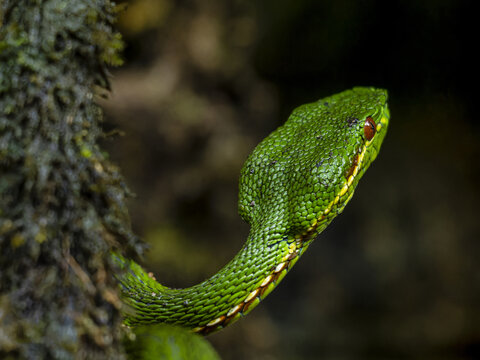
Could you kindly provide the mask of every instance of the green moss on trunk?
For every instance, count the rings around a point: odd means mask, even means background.
[[[120,37],[111,27],[115,17],[114,4],[106,0],[4,0],[0,6],[0,285],[0,359],[122,359],[120,302],[115,281],[112,277],[114,268],[109,255],[112,250],[129,251],[132,255],[141,251],[141,244],[132,233],[125,202],[128,192],[118,169],[111,164],[96,143],[102,132],[99,126],[103,114],[94,101],[99,92],[105,93],[109,87],[106,64],[119,65],[118,51],[123,46]]]

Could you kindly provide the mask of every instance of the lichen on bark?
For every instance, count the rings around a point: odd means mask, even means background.
[[[117,285],[112,275],[116,268],[109,257],[112,250],[137,254],[142,251],[142,245],[132,232],[126,205],[128,190],[120,173],[96,143],[102,133],[100,125],[102,113],[96,102],[96,97],[107,94],[109,87],[107,65],[117,65],[121,62],[118,52],[122,47],[121,37],[112,27],[115,17],[115,5],[107,0],[4,0],[0,5],[0,346],[0,359],[122,359],[120,300],[117,293]]]

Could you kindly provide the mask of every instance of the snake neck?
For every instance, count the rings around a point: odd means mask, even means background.
[[[132,326],[162,322],[179,325],[191,329],[195,332],[205,335],[220,329],[234,322],[251,311],[255,307],[277,286],[307,248],[313,236],[296,237],[286,237],[276,240],[252,230],[246,243],[236,256],[228,264],[212,277],[197,285],[182,289],[174,289],[163,286],[137,264],[119,257],[127,270],[119,279],[121,284],[124,297],[133,311],[126,314],[126,324]]]
[[[288,212],[269,220],[272,223],[253,223],[246,243],[233,259],[217,273],[200,284],[182,289],[174,289],[162,285],[133,261],[128,261],[117,255],[120,264],[128,270],[119,276],[124,299],[133,311],[127,312],[125,322],[130,327],[144,324],[163,323],[179,325],[204,335],[219,330],[245,316],[263,300],[281,281],[306,250],[313,239],[324,230],[337,214],[341,212],[352,196],[356,183],[346,184],[346,191],[344,187],[333,197],[331,202],[312,223],[310,227],[299,234],[298,232],[287,234],[281,230],[294,229],[288,226]],[[357,161],[358,168],[362,161]]]

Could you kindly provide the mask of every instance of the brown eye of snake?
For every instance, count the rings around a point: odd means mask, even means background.
[[[372,117],[368,116],[365,121],[364,128],[364,133],[365,137],[368,141],[372,140],[376,132],[376,125]]]

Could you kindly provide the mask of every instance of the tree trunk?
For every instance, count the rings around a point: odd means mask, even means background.
[[[116,281],[111,277],[115,269],[110,257],[111,250],[138,254],[143,247],[132,232],[125,203],[128,191],[117,168],[110,163],[96,143],[102,132],[99,123],[103,116],[95,101],[97,95],[107,94],[109,86],[106,65],[119,65],[118,52],[122,47],[120,36],[111,28],[115,18],[115,6],[108,0],[4,0],[0,6],[0,311],[0,359],[123,359],[120,307]]]

